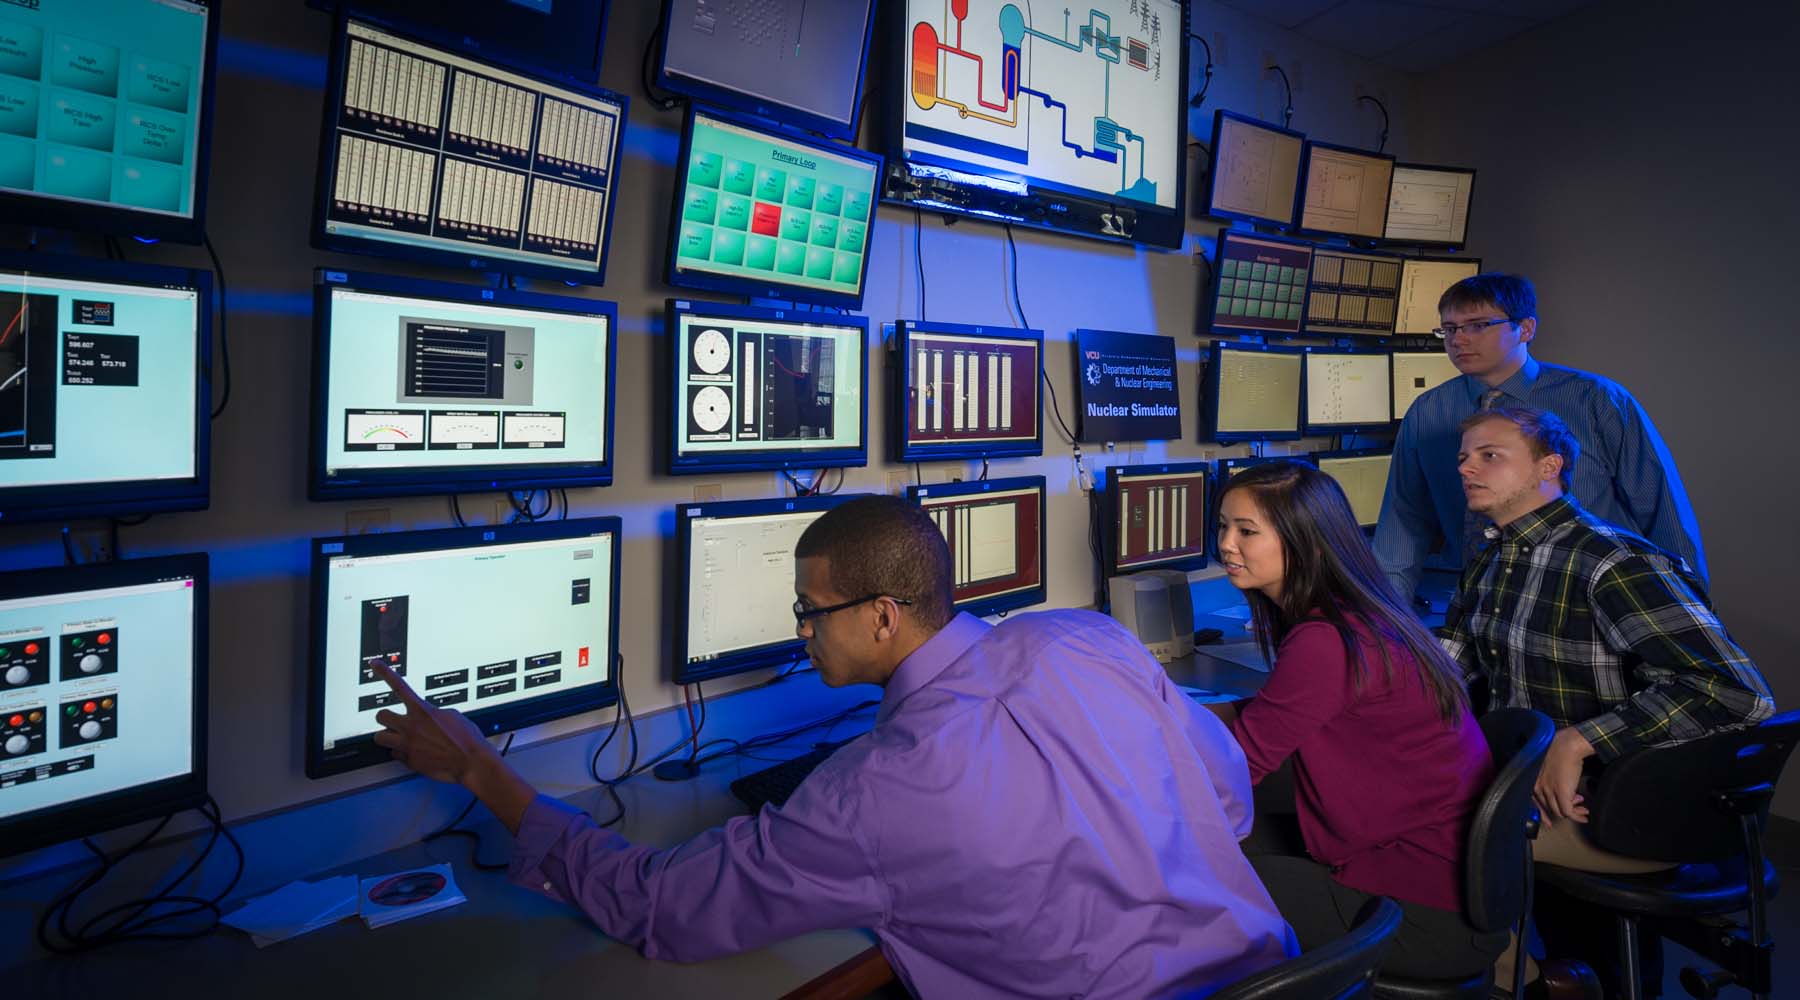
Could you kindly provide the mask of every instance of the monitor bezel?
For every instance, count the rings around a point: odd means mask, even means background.
[[[1446,173],[1467,174],[1470,179],[1470,185],[1468,205],[1465,211],[1463,241],[1439,241],[1413,240],[1385,236],[1387,227],[1385,219],[1382,243],[1393,246],[1456,251],[1466,248],[1468,229],[1473,216],[1477,168],[1395,161],[1393,168],[1396,174],[1402,168]],[[1391,212],[1391,182],[1389,205]]]
[[[542,59],[528,52],[504,48],[491,52],[482,51],[467,53],[475,57],[578,83],[591,82],[599,77],[613,0],[587,0],[598,5],[600,11],[599,24],[592,59],[577,65]],[[401,14],[366,9],[361,0],[306,0],[308,7],[333,15],[355,6],[357,18],[402,33],[412,33],[434,44],[465,49],[482,44],[482,40],[469,36],[457,36],[430,25],[409,21]]]
[[[377,556],[500,546],[524,542],[571,539],[606,534],[612,535],[609,605],[609,645],[604,654],[609,676],[605,681],[581,688],[463,712],[484,735],[516,730],[604,708],[619,701],[619,595],[622,535],[620,517],[605,516],[356,535],[316,537],[310,541],[310,644],[308,652],[307,714],[305,772],[309,778],[318,779],[390,761],[390,753],[367,736],[344,741],[329,751],[323,748],[325,689],[328,665],[324,662],[328,605],[327,567],[332,558]]]
[[[876,207],[879,203],[884,162],[880,154],[809,136],[774,122],[690,102],[684,117],[667,233],[667,253],[664,263],[664,280],[673,287],[738,294],[750,297],[849,309],[859,309],[866,294],[872,242],[875,234]],[[874,167],[874,182],[870,191],[870,217],[866,225],[857,291],[853,294],[767,280],[679,268],[680,228],[696,121],[700,115],[760,134],[777,143],[786,143],[870,164]]]
[[[1327,450],[1312,453],[1307,459],[1324,473],[1320,461],[1325,460],[1385,456],[1392,457],[1394,449],[1389,446],[1385,447]],[[1368,524],[1357,525],[1366,530],[1374,527],[1375,521]]]
[[[1392,427],[1392,370],[1391,351],[1386,348],[1309,345],[1302,349],[1301,388],[1301,406],[1302,430],[1304,435],[1351,433],[1366,431],[1386,431]],[[1315,356],[1379,356],[1386,360],[1386,376],[1383,381],[1384,387],[1389,393],[1389,406],[1384,409],[1390,418],[1379,421],[1338,424],[1310,422],[1308,380],[1311,359]]]
[[[0,600],[146,584],[179,576],[194,580],[192,708],[190,740],[193,761],[188,773],[95,795],[59,806],[52,806],[0,821],[0,856],[10,856],[200,806],[207,800],[208,724],[209,556],[204,552],[180,554],[109,562],[0,572]]]
[[[1391,199],[1392,168],[1397,159],[1393,155],[1346,145],[1308,139],[1302,148],[1302,168],[1296,194],[1294,221],[1288,231],[1304,236],[1337,237],[1352,241],[1366,241],[1372,244],[1383,241],[1386,228],[1387,214]],[[1390,168],[1389,187],[1382,200],[1382,222],[1379,233],[1375,235],[1320,228],[1313,228],[1304,226],[1304,206],[1311,173],[1312,153],[1315,148],[1360,156],[1370,159],[1388,161]]]
[[[863,467],[868,464],[869,325],[866,317],[845,313],[818,313],[796,310],[730,305],[687,299],[668,299],[666,307],[664,390],[668,394],[666,471],[670,475]],[[859,443],[853,448],[843,447],[824,450],[785,448],[681,455],[681,430],[685,416],[685,401],[680,391],[680,373],[683,356],[678,322],[682,315],[768,322],[807,326],[850,327],[858,330],[861,371],[859,403]]]
[[[1209,164],[1205,189],[1205,210],[1208,217],[1219,219],[1231,219],[1272,225],[1284,229],[1290,229],[1298,223],[1298,196],[1304,190],[1301,185],[1305,167],[1305,145],[1307,138],[1305,133],[1222,108],[1215,110],[1209,149]],[[1301,161],[1296,167],[1296,201],[1291,205],[1288,216],[1281,219],[1220,209],[1213,205],[1223,122],[1228,119],[1245,125],[1301,140]]]
[[[1207,333],[1218,333],[1222,331],[1231,336],[1260,336],[1295,337],[1304,335],[1308,317],[1314,266],[1319,247],[1308,241],[1295,238],[1237,230],[1228,226],[1220,229],[1211,267],[1212,275],[1207,287]],[[1253,327],[1227,326],[1220,328],[1217,319],[1217,308],[1223,277],[1223,251],[1226,241],[1241,240],[1267,241],[1305,248],[1309,254],[1306,290],[1302,296],[1299,328],[1294,331],[1276,331]]]
[[[667,62],[668,37],[672,27],[670,0],[664,0],[656,41],[658,52],[655,74],[656,87],[688,96],[694,101],[762,118],[831,138],[854,143],[863,112],[862,95],[867,83],[870,50],[879,14],[877,0],[866,0],[868,9],[857,77],[852,95],[851,119],[846,123],[829,116],[805,111],[783,104],[761,101],[747,94],[668,70]],[[872,192],[870,224],[873,228],[873,207],[880,194],[881,172],[878,168],[875,188]]]
[[[207,197],[217,81],[217,53],[220,35],[219,24],[223,0],[188,0],[207,8],[207,34],[203,44],[203,80],[197,114],[191,218],[117,205],[102,205],[21,191],[0,191],[0,213],[8,223],[127,236],[197,245],[205,240]]]
[[[1406,282],[1406,271],[1414,262],[1427,263],[1446,263],[1473,264],[1477,275],[1482,274],[1483,261],[1481,257],[1442,254],[1434,255],[1402,255],[1400,282],[1396,290],[1396,306],[1393,332],[1394,336],[1436,336],[1429,331],[1421,332],[1401,332],[1398,326],[1400,314],[1398,306],[1400,292],[1404,290]]]
[[[1175,204],[1166,208],[1022,175],[1014,177],[1028,193],[1008,201],[1019,211],[1010,214],[959,206],[936,199],[908,199],[901,188],[911,163],[971,175],[996,175],[990,168],[932,153],[907,154],[905,147],[905,110],[900,101],[911,100],[905,55],[907,10],[903,0],[883,4],[887,9],[884,38],[897,40],[885,51],[881,93],[887,103],[878,114],[883,123],[881,142],[888,164],[881,187],[883,202],[941,214],[951,222],[963,217],[1022,226],[1104,242],[1179,250],[1185,243],[1188,205],[1186,160],[1177,163]],[[1135,215],[1135,229],[1129,234],[1057,226],[1058,216],[1066,213],[1070,199],[1101,210],[1103,224],[1117,216],[1116,209],[1127,209]],[[1192,0],[1175,0],[1180,8],[1179,80],[1188,81]],[[1184,85],[1176,110],[1174,149],[1187,149],[1189,109]],[[977,190],[961,182],[943,181],[962,191]]]
[[[334,18],[320,128],[318,155],[311,211],[311,244],[315,249],[442,265],[461,270],[543,278],[596,287],[604,285],[617,206],[616,190],[626,129],[629,123],[629,96],[489,54],[478,54],[430,34],[357,15],[352,17],[346,5]],[[484,255],[477,244],[467,244],[465,248],[388,242],[357,235],[335,234],[328,232],[330,191],[341,110],[348,43],[348,24],[353,20],[426,47],[438,49],[524,77],[543,87],[559,88],[618,105],[620,115],[608,172],[599,260],[593,268],[560,267],[536,261]],[[433,174],[435,184],[445,153],[437,152],[440,167]]]
[[[976,496],[986,493],[1031,489],[1037,491],[1040,503],[1038,520],[1039,578],[1036,586],[1020,591],[956,602],[953,606],[955,611],[982,617],[1001,615],[1016,609],[1043,603],[1047,600],[1047,540],[1049,532],[1048,490],[1046,476],[1036,475],[998,479],[981,479],[950,483],[910,484],[905,487],[905,499],[923,509],[925,499]]]
[[[1393,336],[1398,317],[1398,278],[1394,294],[1395,310],[1395,321],[1384,328],[1372,330],[1322,330],[1309,328],[1313,318],[1309,309],[1303,313],[1301,336],[1330,338],[1365,337],[1385,338]],[[1407,259],[1404,255],[1364,246],[1346,246],[1323,244],[1315,244],[1314,255],[1315,264],[1320,253],[1331,255],[1350,255],[1362,257],[1379,258],[1398,263]],[[1316,266],[1309,274],[1306,296],[1310,307],[1317,273]]]
[[[486,491],[602,487],[613,482],[618,309],[612,301],[474,286],[376,273],[320,268],[314,272],[313,336],[308,498],[317,501],[378,497],[436,495]],[[353,478],[329,476],[326,465],[333,420],[329,398],[332,302],[332,291],[338,288],[472,305],[487,305],[563,313],[599,314],[607,323],[601,461],[530,466],[498,466],[483,470],[444,466],[359,470]]]
[[[1105,520],[1102,529],[1104,573],[1108,578],[1150,570],[1168,570],[1191,571],[1205,568],[1208,564],[1208,553],[1211,548],[1211,498],[1214,486],[1215,464],[1211,461],[1113,466],[1106,471],[1104,512]],[[1159,476],[1202,474],[1201,500],[1203,519],[1207,527],[1203,531],[1201,553],[1174,557],[1124,568],[1118,566],[1118,546],[1117,529],[1123,495],[1120,486],[1120,478],[1149,478]]]
[[[1207,407],[1209,422],[1207,429],[1213,436],[1200,438],[1204,442],[1226,444],[1247,441],[1268,441],[1297,440],[1305,436],[1303,426],[1305,395],[1304,348],[1257,343],[1214,340],[1208,350],[1208,368],[1205,376],[1208,396]],[[1295,430],[1291,432],[1281,431],[1230,431],[1221,433],[1218,429],[1222,372],[1221,367],[1222,353],[1227,350],[1302,356],[1299,391],[1298,408],[1295,414]]]
[[[911,462],[942,460],[977,460],[1005,457],[1041,456],[1043,452],[1043,411],[1044,331],[1040,329],[945,323],[930,321],[902,320],[895,323],[893,344],[888,353],[889,384],[891,405],[888,414],[890,433],[890,454],[894,461]],[[912,443],[909,439],[909,424],[906,419],[907,391],[912,372],[910,342],[914,333],[955,335],[998,340],[1030,340],[1036,343],[1038,364],[1033,377],[1033,392],[1038,404],[1034,422],[1036,433],[1032,439],[998,443],[982,442]]]
[[[202,510],[210,506],[213,272],[207,270],[94,259],[37,252],[0,253],[0,271],[117,284],[192,288],[196,294],[194,435],[194,476],[178,480],[152,479],[82,484],[0,487],[0,524]]]
[[[675,572],[667,574],[675,616],[670,632],[674,684],[685,685],[751,671],[787,665],[805,658],[805,640],[798,637],[770,645],[731,652],[697,664],[689,663],[689,616],[692,588],[692,522],[703,519],[757,517],[775,514],[825,511],[865,494],[822,494],[818,495],[749,500],[706,501],[676,504],[674,540]]]
[[[1398,402],[1398,393],[1394,391],[1393,378],[1397,375],[1393,357],[1402,355],[1415,356],[1431,356],[1442,357],[1449,361],[1448,353],[1444,351],[1408,350],[1390,350],[1390,411],[1392,415],[1392,424],[1397,427],[1404,419],[1405,413],[1393,412]],[[1463,373],[1458,369],[1457,375],[1424,391],[1429,392],[1460,377]],[[1455,368],[1454,362],[1450,361],[1451,367]]]

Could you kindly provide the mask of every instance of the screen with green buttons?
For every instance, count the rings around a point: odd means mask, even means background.
[[[669,280],[672,284],[825,305],[858,307],[861,303],[881,157],[847,146],[813,139],[707,109],[691,111],[683,144],[670,250]]]
[[[1216,333],[1295,334],[1301,329],[1306,303],[1306,294],[1314,251],[1309,244],[1223,229],[1219,237],[1211,302],[1211,330]]]

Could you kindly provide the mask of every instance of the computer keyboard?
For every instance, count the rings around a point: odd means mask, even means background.
[[[764,804],[780,806],[786,802],[810,773],[837,749],[850,741],[846,740],[825,744],[819,744],[812,750],[798,757],[741,777],[730,784],[730,791],[754,812],[760,810]]]

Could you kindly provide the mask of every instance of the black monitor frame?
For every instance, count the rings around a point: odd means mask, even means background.
[[[346,556],[364,557],[506,545],[525,542],[611,535],[613,553],[609,573],[609,646],[603,653],[609,674],[607,681],[577,689],[463,713],[486,735],[515,730],[615,705],[619,690],[619,595],[622,535],[620,518],[610,516],[357,535],[318,537],[310,541],[310,635],[305,766],[307,777],[316,779],[390,761],[390,753],[367,736],[343,742],[328,751],[323,748],[325,689],[328,666],[325,661],[328,602],[327,566],[331,559]]]
[[[1323,472],[1324,470],[1320,463],[1326,460],[1386,456],[1392,457],[1393,447],[1327,450],[1313,453],[1306,458]],[[1369,524],[1358,524],[1365,529],[1372,529],[1373,521]]]
[[[1211,499],[1214,491],[1215,467],[1213,462],[1193,462],[1144,465],[1118,465],[1106,470],[1104,521],[1102,527],[1104,575],[1111,577],[1153,569],[1168,569],[1186,571],[1202,569],[1209,563],[1207,553],[1211,548]],[[1203,530],[1200,553],[1170,558],[1139,566],[1120,568],[1118,564],[1118,545],[1117,528],[1123,496],[1119,477],[1140,478],[1175,475],[1191,475],[1197,473],[1204,475],[1199,500],[1202,509]]]
[[[629,120],[629,97],[586,82],[559,76],[534,67],[487,54],[477,54],[437,36],[354,15],[345,7],[335,16],[321,118],[318,159],[312,204],[311,243],[316,249],[437,264],[497,274],[535,277],[593,286],[603,286],[610,254],[610,243],[617,205],[617,189],[624,137]],[[541,86],[563,89],[619,106],[619,119],[608,170],[599,259],[594,268],[557,266],[541,262],[484,254],[479,244],[469,243],[457,247],[388,242],[350,234],[332,234],[327,229],[334,163],[338,145],[336,126],[342,111],[345,69],[349,44],[348,25],[352,19],[424,46],[432,47],[530,79]],[[436,193],[431,200],[436,214]],[[445,154],[435,152],[441,162]]]
[[[313,317],[314,322],[308,498],[315,501],[394,496],[449,494],[485,491],[595,487],[612,485],[614,458],[618,310],[611,301],[464,285],[373,273],[315,269]],[[502,466],[478,469],[455,465],[384,470],[361,470],[350,476],[328,477],[326,465],[332,416],[329,406],[331,296],[339,288],[473,305],[486,305],[563,313],[598,314],[606,319],[603,453],[601,462]]]
[[[1388,245],[1457,251],[1466,248],[1468,226],[1473,217],[1474,195],[1474,184],[1477,172],[1475,168],[1471,168],[1396,161],[1393,166],[1395,173],[1402,169],[1409,169],[1469,175],[1470,181],[1470,193],[1464,221],[1464,239],[1460,241],[1439,241],[1411,240],[1386,236],[1386,222],[1382,242]],[[1390,211],[1392,199],[1390,185]]]
[[[1205,210],[1207,215],[1213,218],[1241,220],[1272,225],[1284,229],[1290,229],[1298,224],[1298,210],[1305,165],[1305,143],[1307,138],[1304,133],[1239,113],[1220,108],[1215,110],[1211,134],[1210,159],[1205,191]],[[1286,218],[1276,218],[1219,209],[1214,204],[1215,187],[1218,171],[1218,161],[1223,123],[1226,118],[1248,126],[1301,140],[1301,162],[1296,165],[1296,197]]]
[[[118,284],[192,288],[196,293],[196,355],[194,477],[178,480],[151,480],[0,488],[0,523],[108,517],[206,509],[210,502],[210,459],[212,392],[212,319],[213,291],[211,271],[29,252],[0,254],[0,271]]]
[[[1041,329],[973,325],[903,320],[894,324],[894,341],[888,359],[890,398],[889,422],[891,457],[900,462],[944,460],[982,460],[999,457],[1041,456],[1043,452],[1043,402],[1041,386],[1043,377],[1044,333]],[[907,387],[911,383],[912,361],[910,342],[914,333],[1036,341],[1038,362],[1036,371],[1031,374],[1033,394],[1038,404],[1034,420],[1036,432],[1032,439],[1007,442],[972,442],[910,443],[907,432]]]
[[[750,95],[670,71],[667,65],[667,48],[671,25],[670,6],[673,0],[659,0],[662,11],[655,44],[659,47],[654,83],[660,88],[689,96],[693,100],[774,121],[831,138],[854,142],[862,111],[861,96],[867,80],[870,48],[880,14],[877,0],[865,0],[869,7],[862,46],[862,54],[852,95],[851,119],[847,122],[782,104],[763,101]],[[874,195],[878,195],[881,172],[878,168]],[[870,225],[872,230],[874,200],[872,196]]]
[[[0,821],[0,856],[9,856],[56,843],[76,839],[202,805],[207,800],[209,559],[206,552],[0,573],[0,600],[136,585],[177,578],[191,578],[194,584],[192,712],[192,767],[187,774],[122,789]]]
[[[1034,587],[1011,593],[965,600],[955,604],[955,610],[980,617],[1002,614],[1015,609],[1043,603],[1047,600],[1047,576],[1048,499],[1047,482],[1045,476],[1025,476],[1000,479],[983,479],[951,483],[911,484],[904,487],[907,501],[924,508],[924,500],[948,497],[976,497],[988,493],[1027,489],[1036,490],[1040,499],[1038,533],[1038,582]]]
[[[1294,221],[1289,231],[1308,236],[1338,237],[1371,245],[1382,240],[1383,236],[1306,227],[1304,223],[1305,199],[1311,172],[1313,149],[1322,149],[1364,157],[1370,159],[1387,161],[1390,166],[1389,188],[1382,198],[1382,218],[1381,233],[1385,233],[1387,212],[1391,197],[1392,167],[1395,161],[1394,155],[1349,146],[1308,139],[1302,148],[1302,167],[1297,188]]]
[[[697,663],[688,662],[691,594],[692,522],[702,519],[750,517],[828,510],[860,495],[823,494],[758,500],[710,501],[678,504],[675,508],[674,572],[666,574],[675,615],[670,632],[674,684],[683,685],[797,662],[805,656],[805,641],[799,637],[765,646],[735,651]]]
[[[23,191],[0,191],[0,215],[8,223],[141,237],[197,245],[204,240],[217,74],[220,10],[224,0],[188,0],[208,8],[207,33],[203,51],[204,75],[196,117],[197,138],[193,171],[193,215],[188,218],[117,205],[99,205]]]
[[[1206,287],[1206,331],[1210,333],[1222,331],[1229,336],[1241,335],[1295,337],[1304,335],[1306,326],[1314,268],[1319,247],[1308,241],[1292,238],[1234,229],[1226,227],[1220,230],[1211,269],[1211,280]],[[1309,253],[1306,287],[1302,294],[1300,318],[1297,331],[1273,331],[1259,327],[1228,325],[1220,327],[1218,317],[1218,303],[1223,280],[1224,249],[1226,242],[1240,239],[1273,242],[1306,249]]]
[[[1341,329],[1320,329],[1314,326],[1315,322],[1323,323],[1332,321],[1320,320],[1311,314],[1310,307],[1314,292],[1319,290],[1318,261],[1321,256],[1349,256],[1385,260],[1401,267],[1407,258],[1395,252],[1375,249],[1359,244],[1350,246],[1327,244],[1314,244],[1314,267],[1310,273],[1306,295],[1309,308],[1303,315],[1301,336],[1330,338],[1365,337],[1385,338],[1394,335],[1394,322],[1382,328],[1357,330]],[[1399,306],[1399,278],[1397,273],[1394,293],[1395,317],[1397,322]]]
[[[866,293],[871,242],[873,241],[884,159],[878,154],[804,134],[771,121],[690,103],[685,116],[667,234],[667,255],[664,265],[665,282],[675,287],[724,292],[758,298],[852,309],[860,308]],[[767,136],[771,142],[811,148],[823,153],[860,161],[873,166],[873,182],[870,189],[870,216],[866,224],[857,293],[849,294],[795,284],[679,268],[680,230],[687,186],[696,119],[700,115]]]
[[[1044,180],[1007,177],[993,185],[973,182],[991,169],[935,154],[906,155],[904,101],[912,100],[905,55],[907,13],[905,0],[891,0],[883,25],[883,70],[878,92],[882,95],[883,146],[887,156],[881,200],[896,205],[1041,229],[1066,235],[1176,250],[1184,245],[1187,207],[1185,163],[1179,163],[1175,171],[1176,201],[1170,209]],[[1189,111],[1184,84],[1176,115],[1175,147],[1187,149]],[[1180,25],[1162,25],[1165,36],[1177,30],[1185,41],[1191,31],[1191,1],[1176,0],[1180,7]],[[1187,81],[1190,45],[1182,43],[1176,73],[1179,80]]]
[[[599,76],[610,14],[611,0],[578,0],[596,5],[600,12],[592,56],[578,64],[567,64],[542,58],[542,54],[493,42],[493,38],[447,32],[440,26],[408,20],[404,12],[395,13],[371,8],[371,0],[307,0],[307,4],[314,9],[334,14],[341,9],[355,8],[356,18],[402,33],[412,33],[435,44],[459,49],[481,59],[525,67],[540,75],[550,75],[578,83],[592,83]],[[483,51],[483,46],[495,46],[491,51]]]
[[[663,390],[667,395],[667,423],[662,426],[668,441],[666,456],[668,475],[863,467],[868,464],[868,398],[869,380],[868,320],[863,316],[731,305],[672,298],[666,304],[664,343],[665,358]],[[680,455],[681,435],[678,429],[685,418],[686,403],[679,391],[680,367],[683,361],[678,322],[683,314],[808,326],[847,327],[859,330],[859,361],[862,376],[859,392],[859,441],[856,447],[814,450],[787,447],[753,451],[704,453],[686,456]]]
[[[1291,431],[1230,431],[1221,433],[1218,429],[1222,372],[1222,353],[1227,350],[1236,351],[1303,356],[1303,348],[1272,345],[1250,342],[1214,341],[1208,350],[1208,368],[1206,376],[1208,427],[1212,437],[1201,439],[1223,444],[1245,441],[1295,440],[1304,436],[1303,425],[1305,397],[1304,359],[1299,374],[1298,408],[1294,415],[1295,429]]]
[[[1392,427],[1391,413],[1393,405],[1391,352],[1385,348],[1348,347],[1310,345],[1303,348],[1301,375],[1301,408],[1302,430],[1306,435],[1353,433],[1365,431],[1386,431]],[[1312,358],[1319,356],[1379,356],[1387,361],[1383,388],[1389,395],[1389,405],[1383,409],[1389,416],[1379,421],[1338,424],[1315,423],[1310,421],[1308,407],[1309,402],[1308,373]]]

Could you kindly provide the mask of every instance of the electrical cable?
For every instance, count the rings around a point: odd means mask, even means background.
[[[1019,259],[1011,224],[1007,223],[1004,227],[1010,253],[1010,282],[1013,294],[1014,307],[1018,315],[1022,327],[1029,328],[1029,323],[1023,308],[1019,282]],[[1040,365],[1040,379],[1050,394],[1052,405],[1052,414],[1069,443],[1076,446],[1076,455],[1078,463],[1080,451],[1076,436],[1069,428],[1060,411],[1060,404],[1053,385]]]
[[[664,33],[670,4],[661,4],[662,10],[655,29],[647,41],[642,59],[641,70],[641,82],[645,96],[648,102],[659,109],[665,111],[673,110],[681,105],[681,98],[671,95],[665,96],[658,93],[658,89],[653,82],[652,65],[652,58]]]
[[[1213,55],[1209,44],[1202,34],[1189,31],[1189,38],[1200,42],[1205,50],[1206,54],[1206,62],[1203,73],[1203,80],[1200,90],[1188,102],[1189,108],[1198,108],[1202,106],[1214,72]]]
[[[914,211],[915,253],[915,259],[918,288],[918,320],[923,322],[926,314],[926,279],[922,255],[922,211],[916,207]]]
[[[1389,137],[1390,119],[1388,110],[1383,102],[1377,98],[1369,95],[1361,95],[1356,98],[1356,103],[1367,101],[1373,103],[1381,112],[1383,116],[1383,124],[1380,134],[1376,152],[1382,152]]]
[[[1290,127],[1294,109],[1292,101],[1292,88],[1288,76],[1283,68],[1276,64],[1271,64],[1265,67],[1265,71],[1273,71],[1280,75],[1284,88],[1285,96],[1284,100],[1283,123],[1284,127]]]
[[[225,410],[232,392],[232,372],[230,360],[227,321],[227,279],[219,257],[208,234],[203,234],[203,243],[210,257],[217,280],[218,309],[217,314],[222,375],[222,393],[219,401],[211,412],[211,418],[216,420]]]
[[[428,843],[449,836],[461,837],[472,841],[469,861],[472,867],[481,871],[503,871],[509,867],[508,862],[490,863],[481,861],[479,855],[481,840],[479,834],[472,830],[458,829],[459,825],[480,801],[472,794],[469,802],[448,824],[422,837],[420,843]],[[517,732],[509,732],[506,740],[500,751],[500,755],[503,759],[512,747]]]

